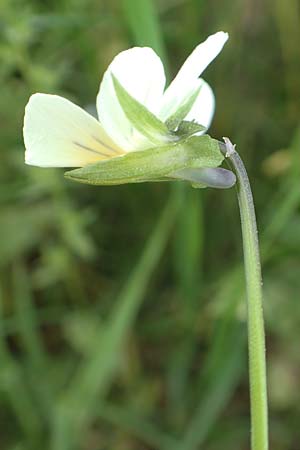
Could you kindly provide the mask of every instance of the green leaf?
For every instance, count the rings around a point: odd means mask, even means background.
[[[214,140],[208,135],[194,136],[176,143],[137,152],[132,152],[120,157],[116,157],[85,166],[85,167],[66,172],[64,177],[83,183],[97,185],[113,185],[130,183],[134,183],[158,180],[169,176],[176,171],[187,168],[216,167],[220,165],[224,158],[219,149],[218,141]]]
[[[198,96],[202,86],[202,83],[201,85],[194,89],[190,91],[186,97],[183,100],[174,114],[173,114],[167,119],[166,124],[169,130],[176,130],[176,129],[181,123],[191,110]]]
[[[130,95],[124,88],[112,73],[112,77],[117,97],[124,112],[133,127],[137,129],[140,133],[146,137],[155,145],[161,145],[164,143],[170,142],[178,140],[177,136],[169,131],[169,130],[165,124],[153,114],[144,106]]]

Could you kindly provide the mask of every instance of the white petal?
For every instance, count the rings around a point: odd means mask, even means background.
[[[159,117],[164,120],[174,113],[184,97],[191,88],[191,86],[215,57],[219,54],[228,38],[228,34],[223,32],[219,32],[210,36],[202,43],[198,45],[187,59],[179,71],[177,75],[165,92],[160,110]]]
[[[184,120],[191,121],[195,121],[199,124],[204,126],[208,129],[212,121],[215,109],[215,97],[213,92],[211,88],[208,83],[201,79],[202,85],[198,96],[193,106],[188,114]]]
[[[120,105],[116,95],[112,80],[111,73],[113,73],[120,83],[128,92],[132,96],[155,114],[162,97],[165,84],[165,78],[164,69],[161,60],[151,48],[145,47],[136,47],[122,52],[115,57],[105,73],[102,81],[97,99],[97,108],[100,121],[106,131],[117,144],[124,149],[130,151],[149,147],[149,141],[134,130],[131,124],[125,115]]]
[[[43,167],[79,167],[105,159],[113,157],[123,153],[118,147],[107,135],[98,121],[79,107],[66,99],[59,96],[38,93],[31,96],[25,110],[24,127],[24,140],[26,149],[25,156],[25,162],[28,164]]]

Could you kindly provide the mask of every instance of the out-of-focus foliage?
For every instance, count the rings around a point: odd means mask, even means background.
[[[2,0],[0,7],[0,107],[1,157],[0,224],[1,310],[0,333],[0,445],[2,450],[133,450],[137,449],[174,450],[212,450],[247,449],[249,440],[249,417],[244,286],[239,220],[234,191],[197,191],[178,185],[171,186],[161,183],[102,188],[74,184],[64,179],[62,170],[32,168],[23,164],[22,122],[24,107],[30,94],[36,91],[61,94],[92,111],[102,73],[117,52],[133,45],[152,45],[165,59],[170,78],[196,44],[215,31],[222,29],[230,32],[230,40],[220,56],[205,73],[205,77],[215,88],[218,110],[210,133],[217,138],[226,135],[236,142],[248,168],[256,202],[263,262],[269,381],[271,449],[299,450],[300,301],[300,122],[300,8],[298,0],[223,0],[122,0]]]

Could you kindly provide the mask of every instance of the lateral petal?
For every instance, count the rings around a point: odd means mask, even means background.
[[[165,75],[163,66],[161,60],[151,48],[145,47],[134,47],[134,48],[124,51],[117,55],[108,68],[104,75],[97,98],[97,108],[100,121],[107,132],[116,143],[122,148],[128,151],[143,149],[149,147],[149,141],[138,133],[124,113],[117,97],[111,75],[113,74],[126,91],[148,109],[151,113],[156,114],[158,106],[161,102],[162,97],[165,84]]]
[[[202,83],[200,91],[196,100],[190,111],[186,116],[185,120],[190,121],[194,121],[203,126],[207,129],[209,128],[214,115],[215,107],[215,97],[213,92],[211,88],[207,82],[201,79]]]

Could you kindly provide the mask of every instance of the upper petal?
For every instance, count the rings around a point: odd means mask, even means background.
[[[203,125],[207,129],[209,128],[214,115],[215,107],[215,97],[213,92],[211,88],[208,83],[201,79],[202,83],[201,89],[195,102],[193,106],[188,114],[184,120],[191,121],[195,121],[199,124]]]
[[[215,57],[219,54],[228,38],[228,34],[223,32],[218,32],[213,35],[209,36],[204,42],[198,45],[187,59],[179,71],[177,75],[165,92],[160,110],[159,117],[162,118],[166,118],[175,112],[182,99],[191,88],[191,86]]]
[[[25,162],[28,164],[43,167],[81,167],[99,160],[105,159],[120,155],[122,152],[118,147],[105,132],[98,121],[79,107],[66,99],[59,96],[38,93],[31,96],[25,110],[24,127],[23,131],[26,150],[25,155]]]
[[[153,113],[156,113],[162,97],[165,84],[165,75],[163,66],[161,60],[151,48],[145,47],[136,47],[122,52],[116,56],[108,68],[104,75],[97,98],[97,108],[100,121],[103,126],[112,139],[120,145],[124,150],[136,150],[149,147],[149,143],[146,138],[139,135],[125,115],[118,100],[114,87],[111,75],[112,73],[131,96],[137,100]]]

